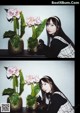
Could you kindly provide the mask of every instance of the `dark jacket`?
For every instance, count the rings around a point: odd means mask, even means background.
[[[62,105],[66,103],[67,101],[67,100],[58,94],[55,94],[51,96],[50,104],[48,106],[47,113],[57,113],[59,109],[61,106]]]
[[[51,58],[57,58],[58,55],[61,50],[67,46],[68,46],[68,45],[64,43],[57,39],[55,39],[53,38],[51,42],[51,43],[50,47],[49,47],[45,45],[46,44],[42,45],[42,49],[40,50],[40,54],[44,54],[46,57]],[[39,52],[38,53],[39,55]]]

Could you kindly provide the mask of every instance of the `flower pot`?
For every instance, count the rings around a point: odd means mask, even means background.
[[[29,54],[36,54],[37,52],[38,40],[39,39],[35,39],[31,37],[29,37],[28,42],[28,50]]]
[[[19,54],[24,52],[24,44],[23,40],[20,40],[20,43],[18,47],[16,49],[11,43],[9,39],[8,44],[8,49],[9,53],[14,55]]]
[[[30,55],[35,55],[37,52],[37,46],[32,49],[31,50],[29,47],[28,52]]]
[[[28,106],[27,104],[27,109],[30,110],[36,110],[38,105],[37,106],[37,102],[32,105],[34,106]]]
[[[18,111],[22,109],[22,98],[20,96],[19,101],[15,106],[14,104],[10,102],[9,98],[7,98],[7,102],[10,103],[10,110],[13,111]]]
[[[35,110],[36,110],[37,106],[37,101],[34,105],[33,103],[32,109]]]

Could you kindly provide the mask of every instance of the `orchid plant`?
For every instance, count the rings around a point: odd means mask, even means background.
[[[28,48],[32,50],[34,48],[38,45],[38,40],[37,39],[41,34],[44,29],[46,22],[47,19],[44,19],[43,21],[39,18],[41,17],[35,17],[37,18],[33,17],[29,17],[28,19],[27,17],[26,24],[28,27],[32,27],[32,35],[28,40]]]
[[[15,106],[17,103],[18,103],[20,95],[21,95],[24,90],[24,87],[25,83],[23,75],[22,70],[17,68],[18,67],[5,67],[6,71],[6,75],[8,79],[12,80],[13,86],[13,88],[10,88],[4,89],[2,95],[9,95],[9,99],[12,104],[12,101]]]
[[[26,103],[27,101],[26,105],[27,103],[28,107],[32,108],[35,103],[36,103],[37,99],[37,94],[38,94],[40,90],[40,89],[38,81],[39,83],[39,77],[38,76],[34,76],[30,75],[28,76],[27,76],[26,80],[26,84],[29,85],[31,85],[31,94],[28,95],[26,99]]]
[[[9,8],[11,9],[5,9],[7,14],[7,16],[6,16],[8,21],[11,22],[13,22],[13,31],[11,30],[5,32],[3,36],[3,38],[10,38],[10,41],[12,45],[16,48],[19,46],[20,40],[21,39],[25,32],[26,23],[25,22],[24,16],[22,12],[23,11],[21,11],[17,9]]]

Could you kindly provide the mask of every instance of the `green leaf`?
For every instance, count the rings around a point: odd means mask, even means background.
[[[19,95],[21,95],[24,90],[24,87],[25,83],[22,71],[21,70],[19,71],[20,75],[20,90]]]
[[[13,87],[15,90],[16,92],[16,87],[18,87],[18,78],[15,76],[13,76]]]
[[[17,26],[16,17],[13,18],[14,24],[13,22],[14,26],[14,30],[16,33],[17,35]]]
[[[20,15],[21,19],[21,31],[20,38],[22,38],[23,34],[24,36],[26,24],[23,13],[21,11]]]
[[[35,96],[39,93],[40,89],[38,82],[34,87]]]
[[[15,16],[13,19],[14,23],[13,22],[14,26],[14,30],[16,33],[17,35],[17,30],[19,30],[19,18],[18,20]]]
[[[8,89],[4,89],[2,93],[2,95],[12,95],[15,91],[15,90],[11,88],[6,88]]]
[[[41,34],[43,31],[45,27],[47,19],[44,19],[40,25],[38,25],[38,26],[35,30],[35,31],[32,36],[34,38],[38,38]]]
[[[40,89],[39,84],[37,82],[36,85],[32,84],[31,85],[31,95],[34,96],[35,96],[39,93]]]
[[[31,84],[31,95],[34,96],[35,96],[34,85],[35,84]]]
[[[6,31],[3,35],[3,38],[13,38],[16,34],[16,32],[14,31],[8,30],[10,31]]]
[[[19,29],[19,19],[16,18],[16,28]]]
[[[36,36],[35,26],[32,26],[32,31],[33,35],[32,33],[32,38],[36,39],[35,38]]]

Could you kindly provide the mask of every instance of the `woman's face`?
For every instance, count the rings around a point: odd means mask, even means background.
[[[50,25],[49,23],[46,27],[46,29],[48,33],[49,34],[55,35],[53,34],[55,33],[57,28],[56,27],[54,23],[53,24],[52,20],[50,20]]]
[[[41,80],[42,85],[42,89],[44,92],[49,93],[51,92],[51,85],[48,83]]]

